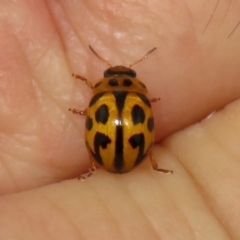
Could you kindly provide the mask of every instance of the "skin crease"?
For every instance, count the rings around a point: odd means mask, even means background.
[[[240,48],[239,44],[240,27],[228,38],[238,23],[240,5],[238,1],[210,1],[201,1],[197,3],[192,1],[93,1],[28,1],[0,1],[0,16],[0,77],[1,127],[0,146],[1,158],[0,239],[147,239],[240,239],[239,218],[240,177],[239,170],[240,103],[238,99],[240,95]],[[71,77],[72,72],[78,73],[90,79],[93,84],[99,80],[107,66],[88,50],[88,44],[113,65],[123,64],[127,66],[140,58],[154,46],[158,50],[133,68],[149,90],[149,98],[161,96],[161,101],[153,104],[156,129],[156,144],[152,150],[160,168],[173,169],[174,175],[164,175],[151,170],[149,160],[128,174],[115,175],[100,169],[96,174],[85,182],[77,181],[76,177],[85,172],[88,166],[88,157],[84,143],[84,126],[85,118],[68,112],[69,107],[84,110],[91,97],[91,91],[85,83]]]

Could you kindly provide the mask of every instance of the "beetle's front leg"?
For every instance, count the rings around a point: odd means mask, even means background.
[[[71,75],[77,79],[79,79],[85,82],[87,86],[91,88],[92,90],[93,88],[93,86],[90,81],[86,78],[78,74],[73,74]]]

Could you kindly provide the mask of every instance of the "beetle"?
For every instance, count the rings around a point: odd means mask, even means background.
[[[94,85],[86,78],[77,74],[74,77],[83,81],[92,89],[93,96],[90,101],[89,106],[84,111],[68,108],[72,113],[86,116],[85,129],[85,141],[90,159],[90,167],[88,172],[78,177],[83,180],[93,175],[97,168],[101,167],[110,172],[115,173],[125,173],[130,171],[137,166],[149,155],[152,168],[157,171],[164,173],[173,173],[173,171],[159,168],[151,150],[154,140],[154,121],[151,103],[160,100],[160,98],[154,98],[149,100],[146,95],[148,91],[146,85],[138,79],[136,73],[131,67],[136,64],[142,61],[150,54],[157,49],[155,47],[148,52],[140,59],[127,67],[123,66],[113,66],[105,60],[89,45],[90,50],[100,59],[109,65],[109,68],[104,71],[103,77]]]

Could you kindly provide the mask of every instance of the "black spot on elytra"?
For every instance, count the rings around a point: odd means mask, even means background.
[[[103,82],[99,82],[95,84],[94,87],[95,88],[96,88]]]
[[[144,134],[142,133],[138,134],[136,134],[130,137],[129,142],[134,150],[137,146],[138,147],[144,146]]]
[[[118,86],[119,84],[117,79],[110,79],[108,83],[110,86],[115,87],[113,86]]]
[[[93,122],[91,118],[88,116],[87,116],[85,124],[85,127],[88,128],[86,129],[90,131],[91,130],[93,126]]]
[[[89,108],[90,107],[96,103],[102,96],[104,93],[105,92],[101,92],[93,96],[89,104]]]
[[[106,104],[101,105],[96,111],[95,114],[95,118],[98,123],[100,122],[101,123],[106,124],[108,120],[109,116],[109,110]]]
[[[108,144],[112,143],[111,142],[111,139],[106,135],[102,133],[98,132],[95,134],[94,141],[94,149],[95,153],[92,153],[96,161],[101,165],[103,164],[102,159],[100,153],[100,146],[102,149],[106,149]]]
[[[124,84],[122,85],[127,87],[132,85],[132,81],[129,79],[124,79],[123,83]]]
[[[143,133],[139,133],[141,134],[136,134],[130,137],[129,142],[132,147],[132,148],[136,149],[135,148],[139,147],[138,154],[138,155],[135,161],[135,166],[139,164],[144,158],[145,156],[144,152],[145,142],[145,138]]]
[[[134,124],[135,125],[139,123],[143,123],[145,119],[145,114],[143,108],[136,104],[132,109],[131,116],[132,114],[132,120]]]
[[[154,128],[154,121],[152,117],[151,116],[148,120],[147,125],[149,131],[151,132]]]
[[[143,83],[139,81],[139,84],[144,88],[146,88],[146,85]]]
[[[143,94],[139,93],[135,93],[137,94],[140,99],[141,97],[141,99],[144,103],[150,107],[151,107],[151,104],[147,97]]]

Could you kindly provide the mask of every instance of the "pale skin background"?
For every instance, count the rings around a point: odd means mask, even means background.
[[[240,27],[228,38],[239,22],[240,0],[224,1],[166,1],[153,0],[105,1],[97,0],[79,1],[17,1],[1,0],[0,5],[0,104],[1,125],[0,148],[1,155],[0,178],[0,239],[165,239],[199,239],[210,240],[240,239],[240,103],[238,99],[240,95]],[[161,101],[153,104],[156,129],[156,144],[153,151],[160,167],[173,170],[174,175],[165,175],[153,171],[148,160],[132,172],[122,175],[111,174],[99,169],[96,174],[83,183],[75,178],[88,169],[88,157],[84,143],[84,126],[85,118],[68,112],[68,108],[85,109],[91,97],[91,90],[82,82],[71,77],[71,73],[78,73],[90,79],[94,85],[107,67],[88,50],[88,44],[92,45],[99,54],[114,65],[121,64],[128,66],[154,47],[158,48],[146,60],[133,67],[148,87],[150,98],[161,96]]]

